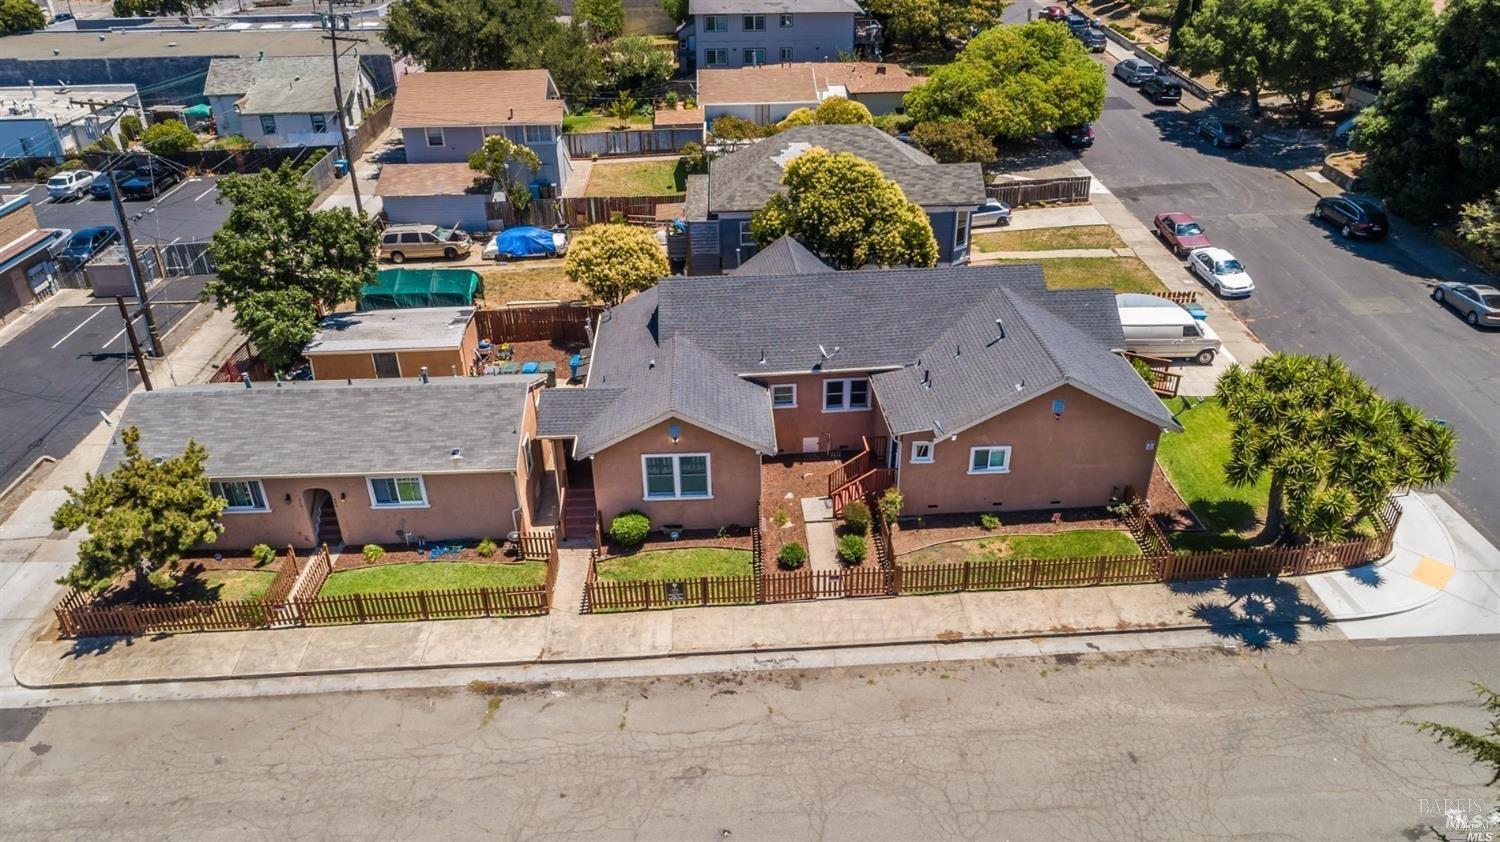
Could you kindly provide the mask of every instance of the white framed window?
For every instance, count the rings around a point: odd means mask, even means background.
[[[274,115],[260,115],[260,122],[262,134],[267,135],[273,135],[277,133],[277,123]]]
[[[709,15],[704,17],[704,32],[727,32],[727,15]]]
[[[741,221],[739,224],[739,245],[743,247],[752,247],[756,245],[756,241],[749,221]]]
[[[766,27],[765,15],[761,14],[744,15],[742,21],[743,30],[749,32],[755,32],[764,31]]]
[[[743,52],[743,63],[747,65],[757,66],[764,65],[766,61],[766,50],[763,48],[746,48]]]
[[[976,474],[1009,473],[1011,446],[982,446],[971,448],[970,462],[968,474]]]
[[[686,453],[682,454],[643,454],[642,459],[643,497],[647,500],[686,499],[706,499],[712,497],[710,474],[710,455],[706,453]]]
[[[425,129],[425,135],[426,145],[430,147],[439,147],[445,145],[444,129],[441,127],[429,127]]]
[[[779,51],[779,57],[782,62],[789,62],[793,61],[793,47],[781,47]]]
[[[721,48],[705,49],[705,64],[710,67],[721,66],[727,64],[727,50]]]
[[[395,476],[393,477],[368,477],[367,482],[372,504],[374,508],[425,507],[429,506],[422,476]]]
[[[926,442],[918,441],[912,443],[910,462],[915,463],[932,463],[934,460],[933,442]]]
[[[225,513],[269,512],[263,487],[259,480],[215,480],[210,482],[211,493],[226,500]]]
[[[525,142],[537,143],[546,142],[552,140],[551,127],[547,126],[527,125],[524,128],[524,138]]]
[[[1066,403],[1065,399],[1057,398],[1052,401],[1051,407],[1053,415],[1061,415],[1065,411]]]
[[[324,114],[310,114],[309,119],[312,131],[316,133],[324,133],[327,129],[327,116]]]
[[[955,237],[954,244],[955,248],[962,248],[967,247],[969,239],[971,217],[969,211],[961,211],[957,213]]]
[[[532,473],[534,465],[533,462],[532,442],[528,435],[523,435],[520,441],[520,445],[523,455],[525,467],[528,476]]]
[[[824,393],[823,412],[863,411],[870,409],[869,382],[867,378],[845,378],[824,380]]]
[[[784,13],[779,15],[779,26],[782,28],[791,28],[793,25],[793,15],[791,14]]]
[[[771,388],[772,408],[776,409],[795,408],[797,404],[797,389],[796,384],[773,384]]]

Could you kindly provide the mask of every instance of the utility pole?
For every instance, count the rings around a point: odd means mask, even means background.
[[[340,20],[335,16],[333,0],[328,0],[328,9],[327,20],[332,51],[336,114],[344,155],[348,163],[347,175],[350,179],[357,214],[364,215],[355,166],[354,154],[349,142],[345,114],[345,103],[342,95],[341,76],[338,64],[339,59],[338,40],[337,32]]]
[[[115,168],[112,164],[108,171],[111,185],[111,199],[120,229],[132,277],[141,308],[144,314],[153,356],[160,357],[165,356],[160,334],[156,323],[147,292],[145,279],[138,260],[125,212],[121,201],[119,185]]]
[[[131,321],[131,317],[127,309],[122,296],[116,296],[116,302],[125,325],[125,330],[135,360],[140,373],[145,390],[149,392],[153,389],[142,350]]]

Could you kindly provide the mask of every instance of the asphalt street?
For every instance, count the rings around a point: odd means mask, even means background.
[[[1258,287],[1253,297],[1229,306],[1273,350],[1339,355],[1388,396],[1403,398],[1454,425],[1460,439],[1459,474],[1443,495],[1492,541],[1500,541],[1500,331],[1472,328],[1428,297],[1437,280],[1476,280],[1457,260],[1427,260],[1420,256],[1419,232],[1401,222],[1384,242],[1350,242],[1309,216],[1317,198],[1283,171],[1316,166],[1324,151],[1314,143],[1281,143],[1260,137],[1242,151],[1217,151],[1194,135],[1199,116],[1178,107],[1158,107],[1111,75],[1105,109],[1096,127],[1096,144],[1081,154],[1082,161],[1144,224],[1163,211],[1185,211],[1200,220],[1214,244],[1228,249],[1244,263]]]
[[[111,412],[138,382],[122,319],[113,298],[94,304],[64,307],[53,311],[0,348],[0,488],[7,485],[42,455],[60,457],[66,454],[100,421],[100,412]],[[175,329],[196,308],[195,301],[206,280],[202,275],[160,281],[150,291],[154,314],[169,351],[180,337]],[[158,368],[155,385],[170,385],[170,376],[165,368]],[[143,318],[137,315],[133,322],[144,345],[146,334]]]
[[[217,176],[186,178],[154,200],[122,201],[138,246],[153,244],[164,246],[174,243],[206,240],[221,226],[230,207],[217,203]],[[47,198],[44,185],[37,185],[24,192],[30,195],[40,226],[46,228],[67,228],[76,231],[95,226],[117,226],[116,217],[110,199],[86,198],[58,201]]]
[[[0,710],[0,837],[20,840],[114,836],[148,839],[270,838],[691,840],[916,839],[1433,839],[1425,826],[1445,824],[1440,802],[1492,804],[1488,770],[1432,742],[1404,720],[1435,720],[1477,730],[1486,722],[1468,682],[1500,675],[1500,651],[1491,640],[1397,645],[1311,644],[1263,653],[1219,649],[1015,659],[827,671],[781,671],[483,688],[483,694],[459,688]]]

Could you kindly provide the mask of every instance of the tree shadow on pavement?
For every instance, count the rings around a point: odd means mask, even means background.
[[[1201,155],[1215,157],[1249,166],[1280,170],[1319,167],[1327,151],[1322,133],[1305,130],[1286,130],[1261,133],[1256,126],[1235,112],[1213,109],[1197,112],[1161,108],[1144,114],[1154,124],[1163,140],[1197,152]],[[1250,132],[1250,142],[1246,147],[1239,149],[1220,148],[1198,134],[1198,126],[1202,121],[1212,117],[1239,124]]]
[[[1190,613],[1196,619],[1207,624],[1213,634],[1236,641],[1258,652],[1277,645],[1295,645],[1301,641],[1301,625],[1309,625],[1316,629],[1326,628],[1329,619],[1321,607],[1305,600],[1302,590],[1289,581],[1273,578],[1232,578],[1192,583],[1173,583],[1172,588],[1178,592],[1203,594],[1204,598],[1194,604]],[[1177,585],[1198,585],[1195,590],[1180,590]]]

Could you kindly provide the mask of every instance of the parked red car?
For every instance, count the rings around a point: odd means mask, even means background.
[[[1155,231],[1173,250],[1179,257],[1184,256],[1194,249],[1207,247],[1211,244],[1201,225],[1187,214],[1176,212],[1157,214],[1154,220]]]
[[[1050,5],[1043,9],[1041,13],[1041,18],[1045,20],[1056,21],[1061,21],[1066,19],[1068,13],[1066,8],[1061,5]]]

